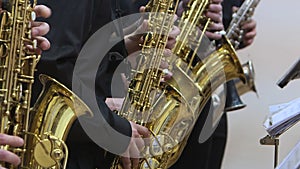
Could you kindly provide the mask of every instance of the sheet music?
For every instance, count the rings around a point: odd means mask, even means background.
[[[295,124],[300,120],[300,98],[298,98],[286,103],[284,103],[270,106],[269,109],[270,112],[266,119],[264,123],[264,126],[267,132],[272,136],[277,136],[281,134]]]
[[[298,143],[290,152],[284,159],[276,168],[277,169],[300,169],[300,142],[298,142]]]

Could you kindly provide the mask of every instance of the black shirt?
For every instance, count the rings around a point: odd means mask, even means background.
[[[37,72],[35,72],[35,81],[32,93],[32,102],[34,104],[41,90],[42,86],[38,79],[38,74],[46,74],[56,79],[70,89],[72,88],[72,78],[75,63],[81,49],[90,36],[103,26],[112,20],[114,13],[112,9],[110,0],[40,0],[38,4],[44,4],[52,9],[52,13],[51,17],[44,20],[50,24],[50,31],[46,36],[52,44],[50,50],[43,52],[41,59],[37,66]],[[110,87],[111,77],[115,69],[121,60],[110,60],[110,54],[108,53],[100,64],[97,74],[97,78],[102,80],[96,80],[96,94],[99,106],[103,117],[109,125],[119,132],[127,136],[131,137],[131,127],[128,121],[121,118],[111,111],[104,102],[105,97],[110,96]],[[90,167],[95,168],[95,167],[102,168],[96,165],[102,163],[99,156],[103,154],[103,149],[99,147],[87,136],[77,120],[73,125],[71,129],[67,140],[67,144],[70,150],[70,156],[69,161],[73,160],[76,164],[70,163],[68,167],[74,169],[77,167],[87,169]],[[109,135],[101,124],[96,124],[92,123],[91,126],[95,131],[99,131],[99,135],[104,137]],[[122,40],[110,52],[116,52],[125,57],[126,51]],[[121,147],[120,153],[124,152],[129,142],[129,139],[123,141],[128,143],[124,145],[115,145]],[[110,138],[103,138],[104,142]],[[97,155],[99,158],[90,158]],[[79,147],[86,147],[82,149]]]

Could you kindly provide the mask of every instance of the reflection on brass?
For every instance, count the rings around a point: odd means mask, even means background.
[[[244,83],[238,79],[236,79],[234,80],[236,88],[237,88],[238,93],[240,96],[246,93],[251,91],[256,93],[258,96],[257,91],[255,84],[255,73],[253,64],[251,60],[250,60],[242,65],[245,75],[246,79],[246,83]]]
[[[168,133],[164,134],[161,133],[157,135],[157,131],[161,127],[165,126],[165,122],[158,119],[161,115],[165,120],[169,118],[171,123],[172,119],[171,115],[166,112],[160,111],[165,109],[170,111],[174,110],[178,107],[177,102],[172,100],[159,103],[158,100],[164,100],[164,95],[165,91],[161,86],[161,80],[163,76],[163,72],[160,68],[160,64],[164,56],[164,51],[166,48],[169,33],[173,28],[175,12],[176,12],[178,4],[178,0],[150,0],[146,6],[146,11],[149,12],[147,17],[148,23],[148,33],[144,35],[143,39],[142,48],[137,67],[133,71],[132,79],[129,85],[128,92],[121,109],[118,113],[121,116],[129,120],[145,126],[152,131],[153,135],[150,139],[149,144],[145,148],[143,152],[144,158],[140,159],[139,166],[136,168],[160,168],[165,169],[167,164],[166,160],[169,158],[169,153],[163,153],[168,150],[176,144],[173,138],[169,137]],[[120,157],[116,157],[110,169],[116,169],[121,167]],[[161,108],[161,110],[156,110],[157,108]],[[157,125],[153,123],[158,122]],[[156,121],[152,120],[157,119]]]
[[[30,108],[32,85],[34,81],[34,72],[40,57],[34,52],[37,47],[37,40],[32,40],[31,33],[31,24],[35,19],[35,13],[33,10],[37,2],[28,0],[3,0],[2,5],[0,29],[0,104],[1,133],[18,136],[24,139],[24,146],[17,148],[2,145],[0,149],[9,150],[21,157],[21,164],[17,167],[4,162],[0,162],[0,166],[10,169],[18,168],[35,169],[47,168],[58,169],[66,167],[68,153],[67,148],[64,142],[66,138],[71,125],[77,116],[85,114],[90,115],[89,109],[69,90],[53,79],[44,75],[41,78],[44,88],[37,102],[33,108]],[[26,46],[31,46],[34,50],[29,50]]]
[[[179,158],[186,144],[186,142],[197,120],[205,105],[211,96],[212,92],[216,90],[217,87],[223,84],[227,81],[236,78],[240,78],[244,83],[246,80],[242,68],[235,51],[226,37],[222,37],[225,43],[219,48],[194,66],[189,68],[191,72],[187,73],[185,71],[188,64],[180,59],[177,60],[175,68],[172,70],[173,76],[171,80],[166,82],[169,87],[168,93],[173,90],[176,91],[176,95],[168,96],[172,100],[178,102],[179,108],[176,110],[169,111],[170,114],[177,114],[172,116],[175,118],[177,123],[172,124],[168,124],[170,131],[175,131],[175,133],[169,132],[170,134],[181,133],[185,133],[181,137],[170,135],[178,143],[171,154],[170,158],[168,162],[168,166],[173,165]],[[183,122],[184,126],[176,127]],[[160,132],[164,131],[161,128]]]
[[[226,34],[227,38],[231,41],[235,49],[238,49],[240,44],[243,42],[244,36],[245,31],[241,29],[241,24],[246,21],[253,16],[256,7],[260,1],[261,0],[245,0],[241,6],[236,13],[234,13],[231,21],[227,29]],[[230,81],[226,83],[226,100],[225,111],[232,111],[244,108],[247,104],[244,104],[239,96],[241,95],[240,93],[245,91],[239,91],[242,89],[237,89],[236,85],[233,83],[237,83],[240,79],[234,79],[234,81]],[[239,84],[240,86],[239,87],[243,86],[245,87],[251,85],[252,89],[249,89],[251,90],[255,90],[254,81],[254,73],[252,68],[252,70],[248,69],[247,73],[247,69],[245,70],[245,74],[246,73],[251,76],[252,77],[247,77],[247,74],[246,74],[247,80],[248,78],[247,84]],[[251,62],[249,62],[242,66],[244,68],[250,68],[249,65],[253,67]]]
[[[223,37],[224,44],[212,52],[207,52],[202,50],[201,46],[207,43],[204,34],[199,31],[195,25],[201,26],[200,21],[207,5],[209,1],[192,1],[188,6],[190,10],[184,14],[179,26],[185,35],[180,34],[173,50],[174,55],[169,61],[169,71],[173,73],[171,78],[161,81],[163,74],[159,67],[165,45],[167,41],[167,37],[163,34],[156,32],[170,32],[172,15],[168,16],[166,13],[171,14],[173,7],[173,1],[168,1],[168,6],[164,0],[154,0],[149,3],[147,8],[152,12],[160,12],[160,14],[150,14],[149,21],[149,29],[151,33],[151,38],[146,35],[143,45],[138,66],[133,72],[133,78],[130,83],[127,95],[121,109],[118,114],[127,119],[147,127],[152,133],[151,137],[147,139],[146,146],[141,153],[141,157],[137,168],[142,169],[164,169],[168,168],[175,163],[180,156],[194,125],[208,100],[215,89],[227,81],[235,78],[239,78],[245,83],[244,72],[234,49],[226,37]],[[115,169],[122,168],[120,158],[116,157],[110,169]],[[185,20],[193,25],[185,25]],[[209,21],[208,18],[205,23],[204,28]],[[199,54],[203,56],[199,58]]]
[[[0,30],[0,100],[1,104],[0,109],[1,129],[1,133],[20,136],[26,140],[27,137],[23,131],[28,131],[29,125],[29,121],[31,93],[32,84],[34,79],[33,75],[35,68],[40,56],[30,51],[26,48],[25,43],[32,46],[36,46],[36,40],[31,40],[31,32],[30,23],[35,19],[33,9],[36,3],[36,1],[31,4],[29,0],[25,0],[21,1],[17,0],[2,1],[2,3]],[[26,144],[22,148],[15,148],[7,146],[1,146],[1,149],[11,150],[23,159],[24,159],[24,153],[26,150]],[[15,168],[10,164],[1,162],[1,166],[8,168]]]
[[[71,91],[55,80],[48,76],[44,75],[40,75],[40,80],[43,85],[43,90],[34,106],[33,107],[30,112],[30,125],[27,138],[27,146],[25,156],[25,166],[30,166],[30,168],[51,168],[60,169],[66,167],[68,152],[67,146],[65,144],[70,128],[77,117],[82,116],[91,117],[92,115],[91,110]]]

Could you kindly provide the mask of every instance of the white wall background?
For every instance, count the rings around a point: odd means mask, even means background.
[[[247,93],[241,97],[247,105],[247,108],[229,113],[229,132],[226,150],[222,169],[273,169],[274,146],[263,146],[259,144],[259,140],[267,134],[262,125],[267,114],[269,105],[286,102],[294,99],[300,97],[300,79],[291,81],[283,90],[275,84],[290,67],[300,56],[300,0],[261,0],[255,12],[254,17],[257,21],[257,36],[253,45],[243,50],[238,52],[242,63],[250,59],[253,61],[256,74],[256,85],[259,95],[258,99],[254,93]],[[279,155],[279,163],[286,156],[297,142],[300,141],[300,123],[299,123],[278,138],[280,138]]]

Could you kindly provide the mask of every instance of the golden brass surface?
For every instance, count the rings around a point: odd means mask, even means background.
[[[146,146],[141,153],[141,157],[137,168],[142,169],[164,169],[168,168],[176,162],[180,156],[184,148],[195,123],[208,100],[215,89],[227,81],[235,78],[239,78],[245,83],[244,72],[234,49],[226,37],[223,37],[224,43],[220,48],[202,58],[197,58],[201,44],[205,43],[204,33],[210,20],[205,18],[205,25],[199,25],[203,23],[203,14],[209,2],[199,0],[190,2],[188,11],[184,13],[183,18],[179,24],[181,32],[173,50],[174,56],[168,60],[170,65],[169,69],[172,73],[172,77],[164,81],[161,81],[163,74],[159,67],[161,63],[163,50],[167,41],[166,37],[161,34],[154,34],[157,32],[169,32],[172,25],[170,19],[168,26],[164,26],[165,22],[165,13],[173,13],[168,10],[173,8],[169,8],[173,2],[169,1],[169,7],[157,5],[166,1],[150,1],[148,8],[151,12],[160,11],[162,14],[149,17],[150,33],[146,35],[142,50],[141,58],[137,68],[133,71],[134,75],[130,83],[127,96],[126,96],[122,107],[118,114],[126,119],[133,121],[146,127],[151,131],[152,135],[147,142]],[[120,158],[115,158],[114,162],[111,169],[115,169],[122,168]],[[151,29],[153,25],[160,25],[153,28],[169,28],[165,30]],[[196,26],[203,26],[204,32],[199,31]]]
[[[173,140],[176,144],[176,149],[171,153],[172,155],[168,162],[168,166],[173,165],[179,158],[186,144],[186,142],[201,112],[214,90],[219,86],[223,84],[227,81],[238,77],[242,82],[246,81],[241,64],[240,63],[234,49],[226,37],[223,37],[225,42],[222,46],[194,66],[189,68],[192,73],[186,73],[186,68],[188,63],[180,59],[178,59],[175,66],[173,66],[173,75],[172,79],[166,82],[168,91],[168,93],[173,93],[169,91],[176,91],[176,93],[169,96],[170,100],[177,102],[178,108],[170,112],[166,110],[170,114],[174,114],[176,123],[168,124],[170,131],[177,130],[175,133],[186,133],[179,137],[169,136],[176,139]],[[182,123],[184,123],[186,127],[175,127]]]
[[[53,79],[44,75],[40,77],[45,89],[32,109],[30,107],[32,89],[32,85],[34,81],[34,72],[40,57],[34,52],[37,47],[37,41],[32,39],[31,34],[31,24],[35,19],[35,13],[33,10],[37,2],[36,0],[31,1],[29,0],[8,0],[6,1],[1,1],[2,5],[1,15],[0,34],[0,111],[1,127],[0,132],[5,134],[18,136],[24,139],[24,146],[16,148],[6,145],[1,145],[1,149],[8,150],[18,155],[21,159],[21,164],[18,166],[3,162],[0,163],[1,166],[10,169],[18,168],[23,169],[34,169],[45,168],[58,169],[66,167],[68,153],[67,148],[64,142],[65,141],[69,130],[74,120],[81,115],[91,115],[90,111],[81,100],[77,97],[69,90]],[[34,50],[30,50],[27,46],[31,46]]]
[[[25,166],[31,166],[28,168],[54,168],[56,169],[65,168],[68,155],[68,150],[65,141],[68,135],[70,127],[71,127],[75,119],[80,116],[92,116],[91,110],[71,91],[55,80],[45,75],[40,75],[40,79],[43,86],[43,90],[34,106],[30,112],[30,125],[27,138],[27,149],[25,153]]]
[[[226,31],[226,35],[233,45],[235,49],[238,49],[244,38],[244,33],[245,33],[241,28],[241,24],[244,22],[253,15],[254,11],[260,0],[245,0],[241,6],[236,13],[233,14],[233,17]],[[237,91],[240,90],[244,90],[242,89],[237,89],[235,83],[238,83],[239,79],[233,79],[235,80],[226,83],[226,102],[225,111],[232,111],[244,108],[247,104],[244,104],[239,96],[240,96],[241,91]],[[248,85],[252,85],[254,91],[255,88],[254,83],[254,76],[251,77],[246,78],[250,81],[246,83],[248,84],[238,84],[240,88],[241,87],[243,86],[245,87]],[[254,70],[252,69],[247,72],[250,76],[250,71]],[[250,89],[243,89],[248,91],[252,89]],[[248,78],[253,78],[251,79]],[[245,92],[247,91],[242,91]]]
[[[212,45],[206,45],[207,50],[200,46],[206,44],[207,39],[204,35],[208,25],[210,24],[210,19],[204,16],[204,12],[207,8],[209,4],[209,1],[203,0],[196,0],[194,1],[189,1],[187,9],[180,20],[179,25],[181,32],[177,39],[176,45],[173,49],[174,55],[171,64],[172,79],[167,81],[166,84],[168,90],[173,90],[173,92],[168,91],[167,93],[174,93],[168,98],[178,104],[178,108],[171,111],[165,110],[165,112],[169,112],[169,114],[175,114],[172,119],[178,119],[171,121],[176,121],[177,125],[169,124],[170,131],[173,128],[177,130],[175,133],[184,133],[180,137],[172,135],[170,137],[175,138],[173,144],[175,144],[172,155],[168,161],[168,167],[174,164],[180,156],[186,144],[188,138],[201,112],[208,100],[211,96],[213,91],[230,79],[234,79],[238,78],[241,82],[245,82],[245,78],[242,67],[236,54],[235,50],[227,38],[223,37],[224,44],[212,53],[208,50]],[[177,127],[181,123],[185,124],[183,128]],[[203,29],[201,32],[197,26]],[[168,133],[173,133],[169,131]]]
[[[1,104],[0,109],[1,127],[0,132],[3,133],[23,137],[26,143],[27,135],[22,131],[28,131],[29,125],[29,116],[32,85],[34,77],[33,75],[35,68],[40,56],[26,48],[26,45],[36,47],[37,40],[31,40],[31,30],[30,26],[35,17],[33,9],[37,1],[35,1],[31,4],[29,0],[11,0],[2,2],[0,33],[0,102]],[[18,148],[14,148],[7,145],[5,146],[1,146],[1,149],[11,150],[23,159],[24,159],[24,153],[26,150],[26,144],[22,147]],[[12,168],[17,168],[9,164],[1,161],[1,166],[11,169]]]
[[[161,139],[168,139],[161,135],[157,136],[152,124],[149,120],[154,116],[155,108],[159,106],[153,106],[156,102],[158,95],[160,95],[160,83],[163,73],[160,69],[160,64],[164,55],[164,51],[166,48],[169,33],[173,27],[175,14],[178,4],[178,0],[151,0],[146,6],[146,10],[148,12],[148,33],[145,34],[143,43],[141,44],[142,48],[137,67],[133,71],[133,78],[130,82],[128,92],[121,109],[118,114],[123,117],[138,124],[140,124],[146,127],[153,132],[154,136],[150,144],[157,144],[158,136]],[[154,146],[147,146],[143,154],[144,158],[140,160],[138,168],[166,168],[167,166],[166,160],[169,158],[170,154],[166,153],[161,155],[159,148],[154,148]],[[116,169],[121,167],[120,158],[116,157],[110,169]],[[167,150],[170,146],[164,143],[164,149]],[[170,103],[168,109],[174,109],[172,103]],[[168,114],[164,114],[164,117],[167,118]],[[162,123],[157,125],[163,125]]]
[[[186,60],[190,57],[189,55],[191,51],[191,49],[197,50],[198,49],[201,42],[203,42],[202,40],[205,30],[201,32],[199,27],[201,27],[205,25],[205,24],[209,24],[209,20],[205,17],[204,13],[207,8],[209,4],[209,0],[191,0],[193,1],[189,1],[187,5],[187,9],[185,10],[180,18],[178,26],[181,31],[177,39],[175,46],[172,50],[176,57],[174,58],[181,57],[183,60],[188,61]]]
[[[234,79],[235,85],[237,89],[238,93],[240,96],[250,91],[255,92],[257,95],[257,90],[255,84],[255,74],[253,62],[250,60],[248,61],[242,65],[245,75],[246,79],[246,83],[241,82],[239,79]]]

